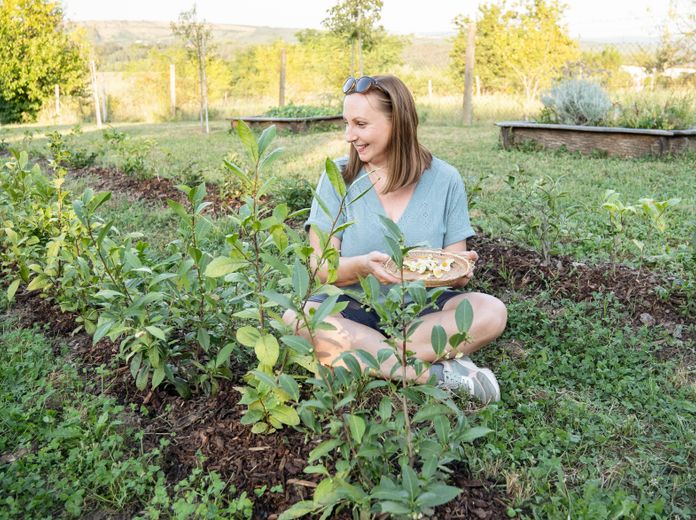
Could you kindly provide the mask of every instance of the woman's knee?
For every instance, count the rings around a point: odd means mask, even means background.
[[[282,317],[283,322],[287,325],[289,326],[293,326],[296,324],[297,318],[297,314],[294,310],[289,309],[284,312],[284,313]]]
[[[497,297],[483,293],[476,293],[473,295],[475,301],[474,314],[474,319],[476,319],[476,312],[478,309],[482,316],[485,316],[486,325],[490,332],[493,338],[500,336],[505,329],[507,324],[508,313],[506,305]]]

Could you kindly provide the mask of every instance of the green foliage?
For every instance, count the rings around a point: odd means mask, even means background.
[[[363,49],[370,50],[385,33],[383,27],[376,25],[381,18],[382,0],[340,0],[328,10],[328,16],[323,22],[330,32],[351,46],[351,75],[363,75],[362,55]],[[358,64],[356,69],[356,60]]]
[[[544,176],[533,180],[518,175],[508,174],[507,185],[517,193],[517,197],[521,200],[525,200],[525,204],[519,205],[511,211],[500,215],[501,219],[508,224],[510,231],[536,247],[542,255],[547,265],[551,260],[551,254],[557,252],[556,246],[559,241],[567,232],[568,221],[577,210],[573,206],[564,202],[570,194],[562,189],[562,178],[553,178],[549,176]]]
[[[49,141],[49,149],[53,157],[53,160],[56,165],[79,169],[91,166],[95,163],[98,154],[83,147],[80,147],[75,144],[75,138],[82,133],[80,126],[75,126],[68,135],[64,135],[57,131],[52,132],[46,135]]]
[[[43,102],[53,94],[55,85],[59,85],[63,94],[79,94],[85,85],[86,67],[81,50],[65,31],[61,6],[55,2],[44,0],[5,0],[0,5],[0,41],[4,42],[0,48],[0,123],[7,123],[34,120]]]
[[[342,98],[340,86],[351,73],[350,49],[341,38],[328,32],[315,30],[304,30],[297,33],[298,44],[291,44],[281,41],[271,44],[254,46],[237,54],[231,64],[231,93],[236,96],[247,97],[251,91],[256,96],[277,96],[279,85],[279,73],[281,48],[286,50],[286,99],[297,99],[305,92],[313,92],[315,97],[311,102],[335,107]],[[392,69],[401,62],[401,54],[405,44],[405,38],[384,34],[377,40],[371,48],[363,53],[363,66],[366,73],[376,74]]]
[[[105,510],[136,518],[230,518],[251,519],[252,503],[245,493],[238,496],[234,487],[226,482],[216,472],[206,473],[198,466],[185,478],[171,486],[161,468],[169,439],[163,438],[157,448],[144,452],[142,448],[143,434],[130,426],[140,420],[134,406],[127,410],[110,398],[95,393],[100,389],[85,382],[75,367],[64,357],[54,357],[52,344],[36,332],[22,329],[8,319],[0,331],[0,408],[3,418],[0,428],[0,450],[3,454],[3,466],[0,472],[0,508],[8,518],[81,517]],[[99,368],[97,374],[105,376],[103,369]]]
[[[285,204],[291,212],[296,212],[310,208],[314,194],[314,187],[307,179],[297,176],[292,176],[288,177],[282,177],[278,179],[272,193],[273,198],[280,204]]]
[[[548,122],[571,125],[598,125],[605,121],[612,106],[611,101],[599,84],[590,81],[579,79],[569,79],[561,81],[540,97],[545,107],[543,122]]]
[[[263,115],[271,117],[280,117],[297,118],[319,116],[323,116],[336,115],[338,109],[331,107],[322,107],[307,105],[294,105],[292,102],[282,107],[274,107],[266,111]]]
[[[117,156],[117,167],[126,174],[142,179],[151,176],[153,169],[150,158],[156,145],[155,140],[150,138],[145,139],[131,136],[116,129],[109,129],[102,132],[107,151]]]
[[[662,99],[654,96],[634,96],[623,98],[618,113],[612,122],[613,125],[622,127],[656,129],[666,130],[685,129],[696,127],[696,97],[692,94],[679,95],[672,93]]]
[[[523,91],[527,99],[532,99],[556,77],[560,75],[563,65],[577,57],[577,44],[568,36],[567,31],[561,24],[564,6],[556,0],[524,0],[516,10],[508,9],[503,1],[480,5],[475,43],[476,47],[476,74],[480,77],[484,89]],[[470,18],[460,16],[455,20],[458,30],[451,56],[452,60],[451,73],[462,82],[464,77],[467,30]]]

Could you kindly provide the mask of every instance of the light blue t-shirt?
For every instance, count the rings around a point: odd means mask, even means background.
[[[433,156],[431,167],[424,171],[404,212],[396,223],[404,235],[407,246],[417,246],[439,249],[474,236],[475,232],[470,223],[466,194],[462,178],[456,168]],[[340,256],[351,257],[366,254],[373,251],[389,252],[385,237],[386,232],[378,216],[386,214],[374,188],[356,202],[350,202],[372,185],[363,168],[355,180],[347,189],[346,206],[339,216],[337,226],[352,220],[352,225],[335,235],[341,240]],[[319,181],[317,193],[333,217],[326,214],[317,201],[313,201],[308,219],[305,223],[306,230],[311,224],[328,233],[334,218],[340,208],[340,198],[324,172]],[[348,161],[344,158],[335,162],[340,168]],[[344,288],[360,290],[360,284]]]

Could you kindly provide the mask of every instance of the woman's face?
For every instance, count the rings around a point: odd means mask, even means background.
[[[346,141],[352,145],[356,150],[360,159],[364,163],[369,163],[373,167],[386,167],[387,153],[391,135],[392,125],[386,114],[378,109],[379,101],[376,96],[368,92],[367,94],[354,93],[346,96],[344,100],[343,116],[346,126],[345,135]]]

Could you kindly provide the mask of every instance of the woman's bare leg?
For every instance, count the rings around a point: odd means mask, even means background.
[[[461,345],[458,351],[468,354],[478,350],[498,337],[504,330],[507,319],[507,312],[503,303],[495,297],[481,293],[465,293],[449,300],[444,306],[442,311],[429,314],[423,317],[421,325],[416,329],[407,346],[419,360],[430,362],[435,361],[436,357],[431,344],[431,330],[436,325],[442,325],[448,336],[457,332],[455,313],[458,304],[465,299],[469,300],[473,309],[473,322],[469,331],[470,341]],[[362,349],[377,357],[379,351],[386,348],[390,349],[385,337],[376,330],[338,315],[327,317],[326,322],[334,326],[336,330],[319,330],[315,332],[314,344],[319,361],[326,365],[332,365],[337,357],[343,353]],[[382,377],[391,378],[391,371],[396,362],[396,358],[392,357],[382,365]],[[287,311],[283,317],[287,324],[293,326],[297,325],[295,312]],[[416,379],[415,371],[409,366],[406,375],[406,379]],[[300,328],[298,333],[311,341],[306,329]],[[427,373],[416,378],[420,381],[425,381],[428,377]],[[306,307],[318,307],[319,303],[309,302]],[[397,370],[397,377],[401,377],[401,371]]]

